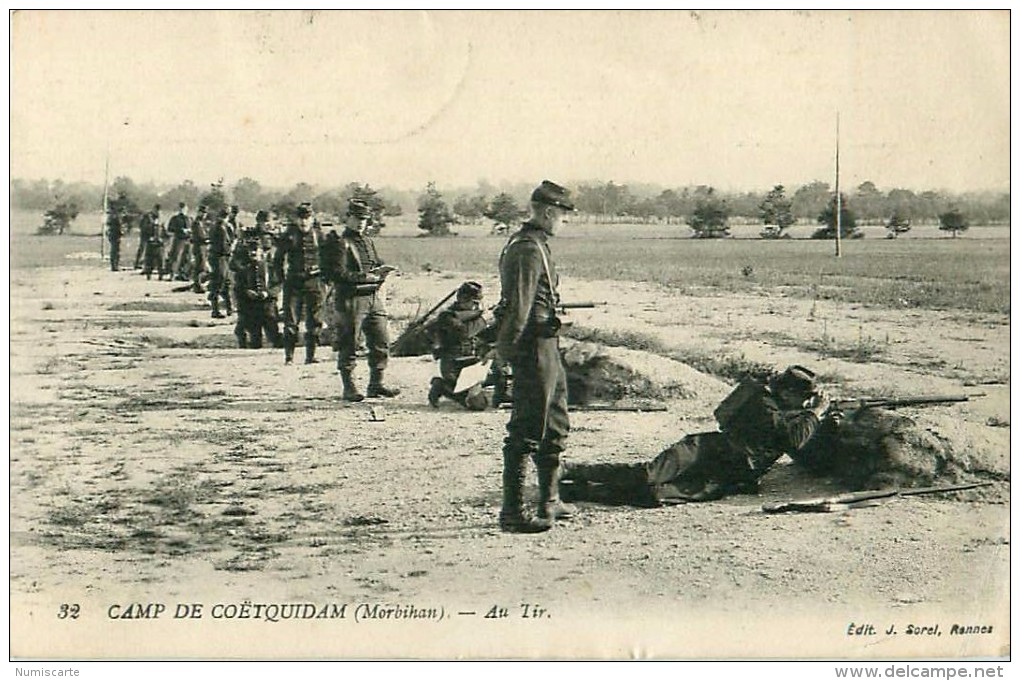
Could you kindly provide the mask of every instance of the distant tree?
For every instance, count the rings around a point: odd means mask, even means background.
[[[224,208],[228,205],[227,198],[224,189],[224,182],[222,178],[216,182],[211,183],[209,191],[208,191],[200,197],[199,202],[206,206],[210,215],[215,216]]]
[[[820,181],[815,181],[797,189],[792,198],[792,210],[795,217],[814,219],[820,212],[824,210],[829,201],[832,194],[828,183]]]
[[[961,211],[955,208],[949,210],[938,215],[939,223],[939,229],[943,231],[951,231],[954,239],[959,232],[966,231],[969,227],[968,221]]]
[[[684,210],[684,202],[683,198],[676,190],[670,189],[666,189],[660,193],[656,200],[668,224],[675,219],[678,223],[683,218]]]
[[[185,180],[176,187],[161,194],[159,198],[162,204],[170,210],[175,212],[178,204],[182,202],[193,209],[196,207],[199,201],[200,191],[193,181],[189,180]]]
[[[249,177],[243,177],[235,183],[231,189],[234,204],[238,205],[239,209],[248,212],[254,212],[265,207],[262,188],[259,182]]]
[[[860,218],[864,221],[876,221],[880,220],[883,214],[883,205],[884,197],[873,182],[869,180],[860,184],[856,189],[854,200]]]
[[[812,233],[812,239],[834,239],[836,232],[836,197],[834,194],[825,208],[817,217],[817,223],[826,225]],[[841,193],[840,198],[841,203],[840,210],[840,223],[841,227],[840,234],[841,238],[859,238],[864,235],[858,231],[855,214],[849,207],[849,203],[845,195]]]
[[[910,220],[905,213],[899,209],[895,209],[893,213],[888,220],[886,224],[887,234],[887,238],[895,239],[901,234],[908,232],[911,228]]]
[[[418,198],[418,211],[419,215],[418,228],[434,236],[446,236],[451,234],[449,225],[455,223],[456,219],[443,199],[441,194],[436,188],[434,182],[428,182],[425,193]]]
[[[795,222],[792,212],[792,202],[786,197],[784,186],[780,184],[773,187],[758,206],[759,216],[766,227],[761,233],[762,238],[781,238],[786,229]]]
[[[484,212],[485,217],[494,221],[493,231],[502,233],[508,231],[527,213],[517,203],[512,196],[504,192],[494,197]]]
[[[300,182],[286,192],[282,198],[283,201],[291,202],[296,205],[307,202],[312,202],[316,193],[314,187],[304,182]]]
[[[462,194],[453,202],[453,212],[461,221],[471,224],[476,224],[484,217],[488,206],[488,202],[485,196],[481,195],[468,196]]]
[[[73,199],[66,199],[57,202],[54,206],[47,210],[44,215],[44,224],[37,229],[37,233],[43,235],[63,235],[66,230],[69,230],[71,223],[75,220],[79,213],[79,204]]]
[[[688,219],[688,224],[694,232],[695,238],[723,238],[729,236],[728,220],[729,212],[726,203],[718,197],[712,187],[700,187],[695,191],[698,195],[692,215]]]

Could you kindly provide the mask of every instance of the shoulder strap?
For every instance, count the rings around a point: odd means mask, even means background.
[[[543,263],[544,268],[554,300],[558,300],[558,294],[556,290],[556,284],[551,274],[551,271],[545,249],[540,242],[530,237],[526,236],[521,232],[519,232],[509,238],[500,255],[500,263],[508,249],[513,245],[522,241],[530,241],[538,247]]]

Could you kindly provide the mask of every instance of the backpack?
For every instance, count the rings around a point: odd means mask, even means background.
[[[721,431],[725,432],[731,429],[732,425],[740,420],[740,415],[746,407],[762,400],[767,393],[763,384],[753,379],[745,379],[738,384],[717,407],[713,412]]]

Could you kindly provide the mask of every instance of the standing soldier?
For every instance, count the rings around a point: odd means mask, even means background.
[[[139,240],[134,265],[134,269],[138,269],[146,266],[149,261],[148,247],[151,239],[156,235],[160,208],[159,204],[155,204],[152,210],[142,215],[139,222]]]
[[[107,219],[107,237],[110,247],[110,261],[111,271],[119,271],[121,241],[123,234],[123,226],[121,217],[116,209],[111,209]]]
[[[208,223],[207,207],[200,204],[195,218],[192,224],[191,235],[192,265],[192,274],[193,288],[196,293],[203,293],[202,279],[208,268],[207,261],[207,250],[209,241],[208,234]]]
[[[208,296],[212,309],[211,318],[225,318],[224,314],[220,311],[219,302],[223,300],[227,315],[232,314],[228,277],[231,242],[229,234],[229,213],[227,209],[223,208],[209,231],[209,246],[210,282]]]
[[[160,222],[160,204],[155,204],[150,212],[143,215],[140,222],[139,231],[139,253],[144,257],[144,267],[143,272],[147,278],[151,280],[151,274],[155,269],[161,280],[163,267],[162,263],[162,226]]]
[[[266,314],[268,305],[276,302],[270,300],[270,264],[267,260],[267,255],[262,246],[260,235],[257,227],[246,231],[236,245],[230,259],[230,269],[234,274],[235,297],[237,302],[237,318],[234,331],[240,348],[251,348],[258,349],[262,347],[263,330],[266,326]]]
[[[297,207],[297,221],[290,224],[280,239],[274,259],[274,269],[278,278],[283,281],[284,335],[285,364],[291,364],[299,333],[298,328],[302,318],[305,323],[305,364],[314,364],[319,331],[321,326],[321,311],[323,299],[319,253],[321,234],[313,224],[311,204],[303,203]]]
[[[184,264],[190,233],[190,228],[186,204],[181,202],[177,213],[170,218],[167,228],[171,238],[171,246],[167,260],[166,267],[172,278],[182,281],[186,280],[184,273]]]
[[[514,400],[503,449],[503,493],[500,527],[504,532],[537,533],[550,529],[554,520],[569,517],[573,509],[559,500],[560,454],[564,448],[569,429],[566,376],[559,352],[558,335],[560,322],[556,315],[558,280],[548,243],[567,214],[575,209],[567,189],[546,180],[531,195],[531,219],[509,239],[500,257],[501,296],[496,344],[497,359],[510,363],[514,378]],[[528,457],[533,458],[538,473],[539,489],[538,518],[524,507],[523,492]]]
[[[334,298],[338,319],[336,346],[338,351],[337,366],[343,382],[343,400],[359,402],[366,396],[357,387],[354,377],[358,340],[363,332],[367,341],[370,378],[366,393],[368,397],[396,397],[400,391],[384,385],[384,373],[389,357],[388,318],[381,286],[389,273],[396,269],[385,265],[378,254],[372,239],[364,235],[372,212],[367,203],[358,199],[349,199],[346,220],[346,227],[333,254],[324,264],[334,285]]]

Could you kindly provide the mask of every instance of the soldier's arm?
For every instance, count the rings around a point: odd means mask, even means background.
[[[503,308],[496,342],[498,354],[505,358],[511,357],[529,321],[534,303],[540,275],[543,270],[537,244],[522,241],[515,244],[508,249],[505,255],[501,275]]]
[[[272,262],[272,269],[278,281],[282,282],[284,279],[284,262],[286,255],[287,248],[289,240],[286,236],[284,236],[275,250]]]
[[[378,276],[364,272],[359,269],[355,269],[352,265],[354,258],[350,257],[348,251],[351,247],[346,242],[341,242],[339,252],[338,264],[336,268],[336,279],[338,283],[351,284],[351,285],[363,283],[376,283],[381,280]]]
[[[818,430],[820,422],[818,417],[810,410],[806,409],[787,411],[774,410],[772,414],[773,425],[785,441],[785,451],[795,452],[804,447],[812,438]]]

